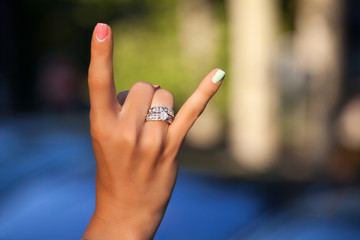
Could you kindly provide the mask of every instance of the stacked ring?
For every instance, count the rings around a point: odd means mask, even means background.
[[[174,118],[174,112],[172,109],[162,106],[154,106],[156,107],[151,107],[148,111],[148,113],[145,120],[148,121],[164,121],[170,124],[171,124]]]

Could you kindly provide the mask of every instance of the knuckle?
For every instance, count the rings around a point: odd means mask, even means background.
[[[174,145],[173,146],[169,146],[171,147],[165,149],[163,155],[164,159],[175,159],[179,151],[179,147],[181,146]]]
[[[95,89],[93,88],[97,89],[106,87],[106,82],[104,78],[103,77],[95,76],[89,76],[88,79],[88,83],[90,88]]]
[[[90,88],[104,88],[109,87],[110,83],[111,85],[113,81],[111,81],[109,80],[114,78],[113,77],[109,72],[102,70],[99,71],[99,67],[94,67],[94,64],[92,63],[91,62],[88,71],[88,83]]]
[[[136,132],[130,129],[124,128],[126,129],[115,129],[108,127],[104,126],[104,124],[101,124],[97,122],[93,123],[92,121],[90,128],[90,134],[92,139],[100,143],[105,143],[110,144],[117,147],[122,147],[120,148],[130,150],[135,149],[135,148],[137,144],[137,137]]]
[[[132,128],[121,128],[119,134],[116,134],[116,140],[119,145],[130,148],[134,148],[136,146],[137,142],[137,135],[136,131]]]
[[[143,137],[141,147],[142,152],[146,154],[154,156],[154,155],[158,155],[163,149],[164,147],[164,143],[161,137],[162,136],[145,136],[147,137]]]
[[[206,105],[202,105],[198,106],[194,106],[190,109],[188,114],[190,118],[191,118],[193,122],[194,121],[204,112]]]
[[[110,139],[111,139],[112,135],[111,131],[108,130],[110,129],[105,128],[97,122],[91,122],[90,128],[90,132],[91,138],[100,141],[106,141]]]
[[[92,139],[102,143],[106,142],[120,147],[125,148],[130,150],[135,148],[137,144],[138,140],[138,133],[136,127],[130,122],[120,125],[116,124],[117,119],[108,118],[92,110],[91,109],[89,114],[90,120],[90,134]]]
[[[167,107],[168,107],[172,108],[174,104],[174,95],[169,91],[164,89],[160,89],[156,91],[155,94],[154,98],[156,98],[156,102],[159,103],[166,103]]]
[[[198,90],[200,95],[207,100],[208,100],[213,96],[215,92],[211,89],[204,87],[200,87]]]
[[[90,134],[92,139],[101,140],[106,140],[111,138],[111,130],[105,123],[104,125],[104,121],[106,121],[103,117],[94,111],[95,110],[90,109],[90,115],[89,113],[90,123]]]
[[[162,97],[167,99],[169,100],[173,100],[174,98],[174,97],[173,93],[168,90],[164,89],[159,89],[158,91],[157,89],[157,94],[161,95]]]
[[[154,90],[153,86],[150,83],[142,81],[138,81],[134,83],[132,87],[133,88],[143,88],[151,90]]]

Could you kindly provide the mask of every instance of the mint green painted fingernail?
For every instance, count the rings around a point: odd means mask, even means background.
[[[226,73],[222,70],[218,70],[214,76],[213,75],[212,82],[216,84],[217,83],[224,79]]]

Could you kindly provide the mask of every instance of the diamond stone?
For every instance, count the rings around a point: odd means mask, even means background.
[[[162,120],[167,120],[168,118],[168,114],[166,112],[162,112],[160,115]]]

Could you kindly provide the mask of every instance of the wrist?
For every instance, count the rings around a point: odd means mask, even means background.
[[[94,214],[91,219],[85,232],[82,239],[99,240],[105,239],[110,240],[115,240],[120,239],[131,240],[150,239],[153,237],[150,231],[147,231],[140,227],[136,227],[133,223],[123,222],[122,223],[118,222],[116,223],[110,222],[106,219],[99,217]]]
[[[125,210],[120,212],[118,209],[111,208],[110,209],[108,205],[106,208],[101,207],[96,207],[95,211],[92,217],[84,234],[83,238],[86,239],[96,240],[107,239],[111,240],[113,239],[138,240],[147,239],[151,239],[155,236],[156,231],[160,224],[163,215],[157,216],[144,211],[144,212],[135,213],[130,211]]]

